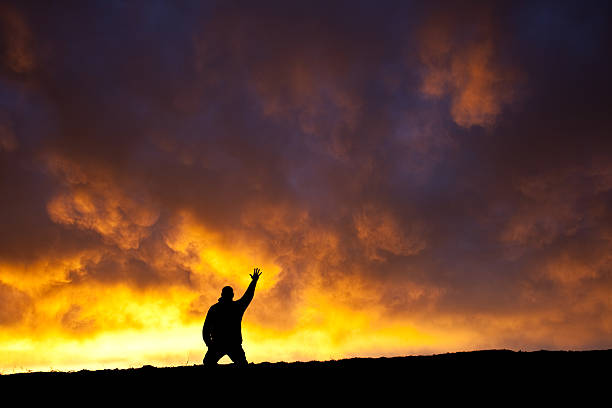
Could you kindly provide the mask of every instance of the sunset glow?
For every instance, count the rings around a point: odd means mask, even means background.
[[[6,1],[0,9],[0,373],[201,364],[206,348],[201,338],[204,318],[227,284],[241,297],[256,266],[264,272],[243,321],[244,348],[249,362],[300,361],[438,353],[495,348],[520,350],[612,348],[612,136],[609,4],[485,2],[481,3],[343,2],[148,2],[90,1],[65,4]]]

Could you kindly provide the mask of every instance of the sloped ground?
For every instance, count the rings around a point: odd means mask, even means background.
[[[433,406],[458,402],[488,406],[531,405],[535,404],[549,406],[554,402],[576,403],[580,406],[607,406],[612,385],[612,350],[571,352],[559,351],[518,352],[505,350],[489,350],[425,356],[382,358],[360,358],[321,362],[270,363],[251,364],[244,369],[228,365],[210,369],[199,366],[160,368],[146,366],[138,369],[16,374],[0,376],[0,388],[5,395],[12,393],[45,401],[63,401],[69,403],[97,402],[111,400],[118,404],[140,405],[166,402],[195,404],[202,406],[244,405],[254,403],[270,405],[363,405],[384,406],[424,405]]]

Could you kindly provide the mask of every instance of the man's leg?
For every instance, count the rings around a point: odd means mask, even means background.
[[[230,358],[234,363],[235,364],[239,366],[244,366],[248,365],[247,359],[246,358],[245,353],[241,345],[239,345],[232,347],[227,353]]]
[[[208,348],[208,349],[205,356],[203,360],[203,365],[206,366],[216,366],[218,362],[223,356],[225,353],[215,348]]]

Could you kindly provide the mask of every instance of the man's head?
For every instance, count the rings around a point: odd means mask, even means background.
[[[222,290],[221,294],[221,298],[219,298],[220,302],[222,300],[229,301],[233,300],[234,295],[233,288],[230,286],[225,286]]]

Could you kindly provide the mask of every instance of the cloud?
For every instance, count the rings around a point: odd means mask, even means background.
[[[9,152],[13,151],[17,149],[18,145],[14,132],[12,124],[8,118],[0,121],[0,150],[3,150]]]
[[[516,90],[520,85],[517,69],[511,66],[498,64],[495,57],[496,49],[499,45],[495,43],[496,35],[489,16],[478,13],[470,19],[473,25],[467,32],[465,26],[443,14],[435,17],[423,28],[419,55],[424,67],[421,90],[425,96],[436,98],[450,96],[450,112],[454,121],[460,126],[467,127],[475,125],[492,126],[506,105],[514,102]]]
[[[14,325],[20,323],[24,318],[26,314],[30,309],[32,305],[31,298],[25,293],[15,288],[0,281],[0,301],[3,305],[2,310],[0,313],[0,325],[4,326],[9,325]]]
[[[106,179],[104,175],[97,174],[90,178],[76,164],[63,162],[56,158],[49,161],[51,171],[62,178],[67,188],[53,197],[47,204],[47,210],[52,221],[61,224],[73,225],[85,229],[94,230],[107,240],[116,244],[123,249],[137,248],[141,240],[150,234],[151,227],[156,223],[159,217],[159,211],[150,198],[137,191],[126,193],[118,189],[114,183]]]
[[[20,74],[31,72],[36,67],[36,60],[32,45],[32,35],[29,27],[23,15],[15,8],[9,5],[4,5],[0,10],[0,20],[2,23],[2,37],[4,53],[3,57],[5,66],[15,73]]]
[[[186,3],[139,7],[130,4],[86,2],[69,8],[20,5],[3,9],[3,68],[0,75],[0,187],[5,198],[0,206],[0,297],[10,306],[0,320],[6,329],[0,336],[0,361],[37,361],[26,351],[45,341],[58,360],[76,346],[82,366],[110,360],[129,365],[120,353],[143,345],[143,337],[152,338],[146,355],[167,355],[179,338],[185,355],[201,353],[199,330],[206,311],[227,283],[240,295],[254,266],[264,271],[252,308],[245,314],[245,338],[255,359],[316,358],[443,351],[484,347],[610,347],[609,259],[612,225],[610,211],[611,167],[607,37],[610,29],[595,6],[580,6],[585,20],[576,21],[574,9],[550,4],[546,10],[510,3],[482,7],[397,4],[264,3],[256,5]],[[563,35],[542,34],[548,14],[563,22]],[[587,53],[565,45],[576,42],[589,45]],[[95,354],[102,342],[110,355]]]
[[[414,222],[412,228],[408,226],[401,228],[399,222],[391,215],[377,210],[370,206],[368,206],[355,215],[354,219],[357,232],[357,237],[363,242],[368,258],[375,260],[385,260],[385,256],[381,255],[379,251],[388,252],[394,255],[410,256],[418,253],[425,249],[427,245],[422,236],[421,232],[425,227],[418,222]]]

